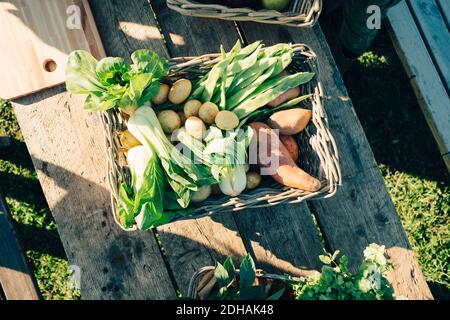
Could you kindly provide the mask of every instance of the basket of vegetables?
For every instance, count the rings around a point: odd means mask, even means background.
[[[116,223],[126,230],[143,230],[177,220],[195,218],[221,211],[235,211],[286,203],[297,203],[307,199],[333,196],[341,179],[336,145],[330,132],[322,100],[322,91],[314,53],[305,45],[278,44],[267,48],[258,41],[243,48],[239,42],[230,51],[198,57],[176,58],[168,62],[149,50],[138,50],[132,54],[132,65],[121,58],[107,58],[97,61],[88,52],[76,51],[70,55],[67,67],[67,87],[70,92],[88,94],[84,108],[102,111],[101,120],[104,126],[113,211]]]
[[[319,256],[323,264],[321,270],[303,270],[304,275],[295,277],[287,275],[270,274],[256,268],[253,260],[249,254],[242,261],[238,270],[234,267],[232,258],[228,257],[223,264],[216,262],[215,266],[209,266],[199,269],[191,278],[188,289],[187,297],[191,299],[204,300],[334,300],[386,300],[405,299],[395,295],[392,285],[387,278],[388,272],[392,269],[392,264],[386,252],[385,247],[372,242],[363,252],[364,259],[355,272],[348,269],[349,261],[345,255],[340,255],[339,250]]]
[[[189,284],[187,298],[199,300],[277,300],[281,298],[290,299],[294,298],[293,290],[290,290],[287,284],[296,280],[302,280],[299,278],[265,273],[262,269],[257,269],[251,256],[247,255],[242,261],[239,269],[235,269],[231,256],[227,258],[222,266],[218,261],[215,266],[209,266],[199,269],[192,277]]]
[[[262,23],[277,24],[285,25],[295,27],[312,27],[318,20],[322,7],[322,0],[167,0],[168,7],[184,15],[239,21],[253,21]]]

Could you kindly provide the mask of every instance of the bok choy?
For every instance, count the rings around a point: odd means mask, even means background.
[[[134,52],[131,56],[132,64],[130,65],[125,59],[116,57],[108,57],[98,61],[88,52],[81,50],[74,51],[70,55],[66,67],[66,85],[69,92],[88,95],[85,101],[84,108],[94,110],[107,110],[116,107],[120,107],[125,113],[132,114],[139,107],[152,98],[159,90],[159,80],[167,75],[168,71],[168,64],[166,60],[161,58],[155,53],[149,50],[143,49]]]
[[[148,106],[142,106],[131,116],[128,122],[128,129],[140,142],[143,145],[158,155],[162,167],[165,172],[167,181],[170,186],[175,193],[178,204],[184,209],[189,205],[193,191],[197,191],[199,187],[217,183],[208,168],[200,164],[196,164],[190,159],[184,155],[168,140],[163,131],[156,115],[152,108]]]

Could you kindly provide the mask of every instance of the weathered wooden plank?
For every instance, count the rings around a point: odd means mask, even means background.
[[[4,200],[0,189],[0,290],[2,290],[7,300],[36,300],[40,299],[40,295],[38,287],[28,266],[19,240],[15,231],[9,210]]]
[[[217,224],[221,223],[226,229],[230,229],[236,233],[235,237],[241,236],[246,248],[256,258],[258,265],[266,270],[296,274],[304,273],[298,268],[303,267],[307,269],[319,267],[318,255],[324,252],[317,232],[308,209],[304,204],[294,206],[285,206],[244,211],[233,214],[216,214],[209,218]],[[195,56],[219,51],[220,44],[224,45],[225,49],[230,49],[240,37],[234,23],[211,19],[203,19],[183,16],[167,8],[164,0],[157,0],[150,2],[156,14],[169,50],[173,56]],[[210,248],[216,253],[222,253],[231,249],[231,253],[237,250],[232,248],[222,249],[225,237],[218,237],[218,234],[222,234],[224,228],[219,225],[208,234],[202,233],[207,238]],[[177,247],[168,248],[166,242],[163,237],[164,246],[168,249],[169,262],[173,260],[176,264],[176,259],[171,259],[169,251],[178,253]],[[215,30],[205,37],[205,30]],[[159,228],[159,230],[170,230],[171,226]],[[213,252],[210,256],[217,257]],[[290,249],[294,246],[295,250]],[[232,218],[234,214],[234,222]]]
[[[385,244],[390,251],[392,258],[397,264],[391,275],[397,293],[410,298],[425,299],[432,298],[423,276],[412,253],[400,221],[383,182],[381,174],[377,168],[374,157],[341,78],[319,25],[310,30],[287,29],[277,26],[269,26],[251,23],[240,23],[245,38],[251,41],[262,39],[268,43],[283,42],[306,43],[317,53],[321,79],[327,98],[325,106],[329,119],[331,131],[335,138],[339,151],[343,182],[334,198],[309,202],[315,212],[328,246],[333,250],[339,249],[348,256],[353,268],[361,261],[363,248],[371,242]]]
[[[415,19],[416,24],[423,36],[422,38],[429,48],[429,51],[435,62],[435,66],[437,69],[448,92],[450,92],[450,60],[447,53],[450,51],[450,32],[445,22],[435,1],[423,0],[409,0],[408,5]]]
[[[447,0],[436,0],[436,2],[445,21],[448,29],[449,28],[450,30],[450,2]]]
[[[88,112],[81,108],[83,98],[66,92],[64,86],[60,86],[19,100],[14,103],[14,109],[16,114],[49,206],[56,220],[63,244],[70,262],[80,268],[81,290],[82,297],[86,299],[166,299],[175,297],[176,293],[156,240],[152,232],[140,233],[127,233],[119,229],[113,221],[110,205],[110,192],[108,188],[103,132],[98,113]],[[125,2],[95,1],[96,14],[101,13],[106,19],[101,20],[100,25],[110,33],[114,33],[118,26],[112,22],[127,21],[152,15],[136,2]],[[135,41],[119,31],[108,43],[109,47],[122,48],[124,44]]]
[[[437,142],[442,155],[450,153],[450,114],[449,109],[450,103],[450,99],[442,82],[427,48],[415,23],[414,19],[405,2],[401,2],[396,6],[390,9],[388,13],[388,29],[395,48],[410,80],[414,91],[430,128]],[[450,171],[450,165],[447,161],[447,167]]]

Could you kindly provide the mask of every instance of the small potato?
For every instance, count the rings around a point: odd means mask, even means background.
[[[121,132],[120,137],[120,143],[122,147],[128,150],[129,149],[136,146],[141,145],[141,143],[133,136],[129,130],[124,130],[126,131]]]
[[[298,160],[299,150],[298,144],[293,136],[289,136],[281,135],[278,137],[280,138],[280,142],[285,146],[289,153],[289,154],[291,157],[295,162]]]
[[[202,186],[204,187],[200,187],[197,191],[193,192],[191,200],[195,203],[196,202],[201,202],[207,199],[211,194],[211,186]]]
[[[231,130],[236,128],[239,124],[239,119],[236,115],[236,114],[230,111],[220,111],[217,115],[215,119],[216,126],[223,130]]]
[[[255,189],[261,182],[261,177],[258,173],[254,172],[248,172],[246,176],[247,177],[246,188],[250,190]]]
[[[183,109],[184,111],[185,117],[188,118],[191,116],[198,116],[199,114],[199,110],[202,104],[199,100],[197,100],[193,99],[186,102]]]
[[[158,115],[158,119],[164,132],[170,134],[175,130],[181,127],[181,120],[179,116],[175,111],[171,110],[162,110]]]
[[[302,131],[308,124],[312,116],[312,111],[307,109],[295,108],[276,112],[270,116],[267,123],[269,124],[271,128],[279,130],[280,134],[285,135],[294,135]]]
[[[152,102],[157,105],[159,105],[164,103],[167,101],[170,88],[167,84],[165,84],[161,83],[160,86],[158,93],[152,98]]]
[[[207,102],[203,104],[202,104],[199,110],[199,117],[207,124],[213,124],[216,116],[219,112],[219,109],[216,104],[215,104],[211,102]]]
[[[185,124],[186,132],[190,135],[196,139],[201,140],[203,139],[204,135],[206,132],[206,127],[202,120],[199,118],[194,116],[190,116],[186,121]]]
[[[186,100],[189,96],[191,92],[192,88],[192,84],[189,80],[185,79],[178,79],[173,85],[170,89],[168,97],[169,101],[175,104],[180,104]]]

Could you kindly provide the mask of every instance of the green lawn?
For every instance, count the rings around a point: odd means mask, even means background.
[[[401,218],[417,257],[436,298],[450,298],[449,262],[450,252],[450,202],[450,180],[432,136],[425,121],[388,37],[383,31],[378,37],[372,48],[360,58],[358,64],[349,71],[344,77],[347,88],[374,152],[389,191]],[[68,263],[59,239],[56,227],[45,201],[25,145],[16,121],[8,103],[0,101],[0,134],[7,134],[13,137],[13,146],[7,150],[0,151],[0,179],[2,189],[17,225],[28,258],[31,264],[43,295],[47,299],[78,299],[80,294],[68,285]]]

